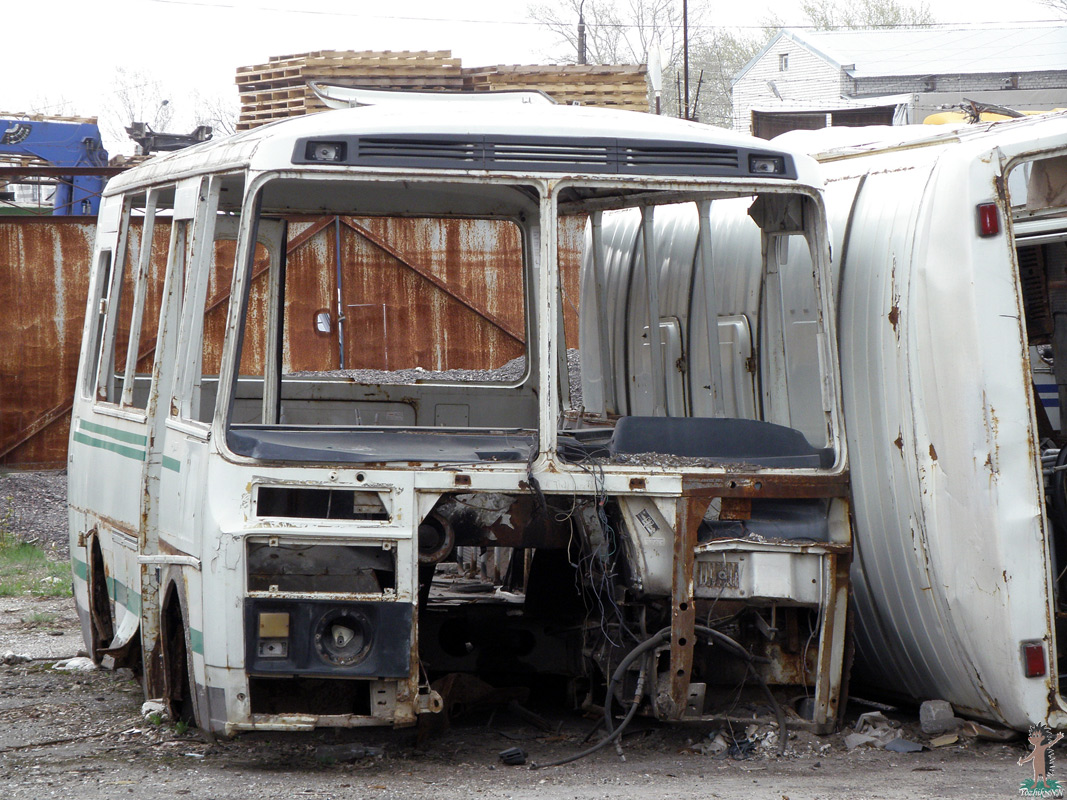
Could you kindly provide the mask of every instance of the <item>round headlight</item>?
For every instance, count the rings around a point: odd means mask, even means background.
[[[334,609],[322,616],[316,626],[314,637],[314,645],[320,657],[329,663],[339,666],[347,666],[355,664],[363,660],[369,652],[372,638],[372,631],[368,619],[360,612],[349,609]]]

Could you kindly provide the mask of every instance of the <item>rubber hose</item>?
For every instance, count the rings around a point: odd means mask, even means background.
[[[669,640],[671,632],[670,627],[665,627],[646,640],[635,647],[622,659],[610,678],[607,688],[604,706],[604,723],[609,734],[613,731],[612,708],[614,697],[614,688],[623,678],[630,665],[642,654]]]
[[[634,698],[630,709],[618,727],[613,730],[596,744],[589,748],[571,756],[552,762],[544,764],[532,763],[530,769],[536,769],[560,766],[582,759],[602,749],[613,742],[621,736],[635,715],[643,697],[647,668],[647,660],[642,666],[639,676]]]
[[[671,634],[671,627],[666,627],[635,647],[622,659],[609,680],[604,706],[604,720],[609,733],[595,745],[569,757],[545,764],[531,764],[531,769],[561,766],[584,758],[600,750],[620,737],[635,715],[642,699],[647,669],[647,661],[642,664],[634,699],[628,712],[618,727],[613,729],[611,714],[615,685],[620,682],[631,664],[639,657],[668,640]],[[761,686],[775,712],[779,730],[778,754],[784,755],[788,736],[785,714],[766,682],[756,670],[754,664],[760,660],[732,638],[709,627],[696,625],[693,631],[719,642],[731,653],[745,662],[748,672]]]

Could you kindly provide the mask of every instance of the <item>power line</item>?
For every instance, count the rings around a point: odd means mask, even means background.
[[[229,2],[212,2],[208,0],[142,0],[142,2],[164,5],[198,7],[208,9],[245,11],[250,10],[292,15],[339,17],[405,22],[455,23],[500,26],[549,27],[561,24],[531,19],[496,19],[367,13],[363,11],[351,12],[333,10],[280,8],[275,6]],[[879,30],[901,29],[946,28],[979,29],[986,27],[1012,27],[1053,24],[1067,25],[1067,18],[1050,18],[1020,22],[997,21],[981,22],[963,21],[953,22],[935,22],[918,25],[910,23],[900,23],[873,26]],[[715,25],[710,24],[690,23],[690,29],[713,30],[721,29],[758,30],[785,28],[804,30],[819,30],[818,26],[810,23],[793,23],[772,21],[767,24]],[[644,27],[655,27],[619,22],[598,22],[597,27],[625,29]]]
[[[389,21],[420,22],[451,22],[467,24],[510,25],[539,25],[544,24],[533,20],[512,20],[400,15],[392,14],[377,14],[362,12],[349,12],[330,10],[281,8],[270,6],[224,2],[211,2],[207,0],[144,0],[142,1],[164,5],[190,6],[214,9],[249,10],[264,11],[285,14],[317,16],[343,17]]]

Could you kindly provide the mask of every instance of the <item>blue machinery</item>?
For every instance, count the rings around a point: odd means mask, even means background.
[[[48,163],[44,168],[33,167],[24,169],[22,175],[32,174],[38,177],[55,177],[57,181],[53,215],[96,215],[108,170],[108,155],[103,146],[97,124],[85,122],[43,121],[0,117],[0,160],[5,156],[29,157]],[[65,173],[62,168],[71,168]]]

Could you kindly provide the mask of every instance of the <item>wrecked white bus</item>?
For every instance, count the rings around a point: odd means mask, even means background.
[[[576,698],[673,720],[735,714],[739,684],[787,685],[810,697],[807,717],[822,731],[835,723],[844,660],[850,545],[847,460],[841,420],[824,211],[812,160],[727,132],[654,116],[527,103],[501,108],[458,101],[426,109],[415,103],[337,111],[281,122],[151,160],[110,181],[102,202],[70,442],[70,527],[76,602],[91,655],[104,664],[141,663],[147,697],[164,699],[174,715],[215,731],[407,724],[443,706],[435,678],[473,671],[489,680],[561,675]],[[615,252],[599,231],[601,219],[619,209],[636,209],[646,233],[665,204],[683,205],[702,222],[687,258],[700,301],[683,313],[665,278],[632,282],[625,298],[595,291],[569,296],[559,275],[564,240],[609,270]],[[494,291],[514,292],[517,320],[507,352],[476,339],[407,283],[360,317],[361,297],[341,294],[341,274],[360,276],[368,293],[384,279],[339,239],[345,226],[373,230],[379,248],[439,289],[468,261]],[[647,328],[605,345],[629,350],[629,362],[595,364],[609,400],[584,401],[568,312],[601,319],[603,303],[622,303]],[[720,205],[745,209],[758,245],[725,259],[708,223]],[[397,241],[406,235],[423,241],[428,263],[418,264]],[[149,280],[153,249],[166,251],[160,291]],[[796,272],[782,255],[787,248],[811,252],[806,269]],[[692,381],[687,365],[711,361],[720,371]],[[802,293],[804,321],[793,320],[792,292]],[[479,369],[450,357],[458,350],[481,358]],[[299,264],[294,248],[310,241],[314,252]]]
[[[961,128],[873,128],[787,134],[777,140],[817,153],[827,181],[827,204],[832,227],[845,405],[853,469],[855,553],[852,577],[856,616],[856,664],[852,682],[877,686],[917,700],[945,698],[959,713],[1023,729],[1036,723],[1067,726],[1067,704],[1062,693],[1067,545],[1066,447],[1059,409],[1067,393],[1067,118],[1058,114]]]

